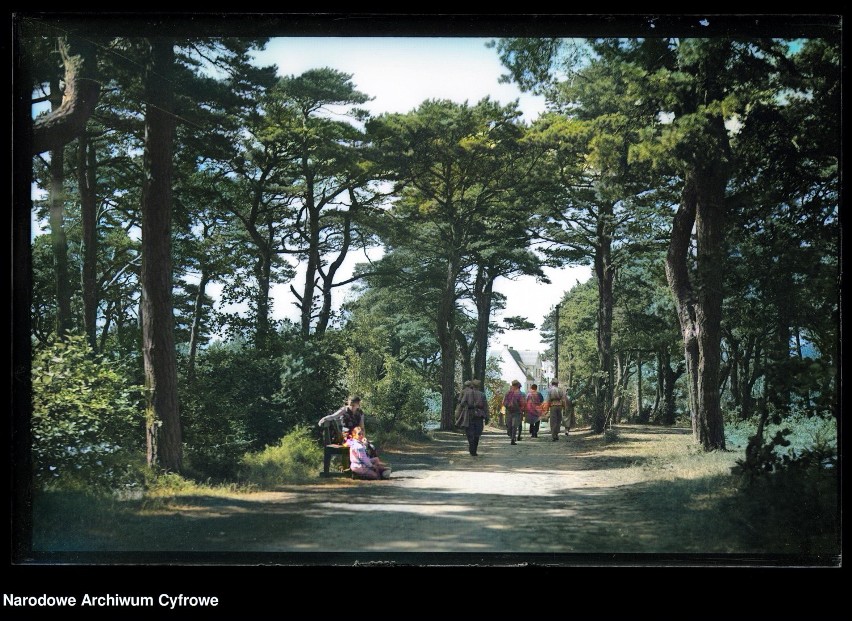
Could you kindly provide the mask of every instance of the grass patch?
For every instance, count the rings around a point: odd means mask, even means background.
[[[278,445],[268,446],[260,452],[245,454],[240,463],[239,476],[240,481],[263,487],[269,487],[282,484],[300,482],[316,479],[318,471],[322,468],[323,452],[306,427],[298,427],[282,438]]]
[[[587,449],[632,465],[608,472],[608,479],[623,487],[630,507],[661,532],[668,532],[665,537],[653,537],[661,547],[648,551],[663,552],[683,552],[686,545],[688,551],[698,553],[749,553],[828,557],[840,554],[839,501],[837,471],[816,466],[791,468],[752,478],[731,474],[731,468],[744,453],[744,449],[704,452],[692,440],[691,434],[673,435],[657,434],[650,428],[622,426],[616,429],[618,442],[609,442],[600,436],[588,440]]]
[[[120,519],[127,511],[126,504],[109,495],[98,493],[91,493],[80,490],[39,490],[34,493],[32,518],[33,524],[33,549],[39,550],[48,548],[47,541],[70,541],[71,548],[79,537],[73,533],[86,533],[112,530]]]

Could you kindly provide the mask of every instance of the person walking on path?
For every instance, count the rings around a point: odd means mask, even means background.
[[[567,406],[566,402],[565,393],[558,387],[558,381],[554,379],[548,392],[547,401],[545,406],[549,414],[549,423],[553,442],[559,440],[559,432],[562,422],[563,414]]]
[[[478,456],[478,445],[484,426],[490,420],[487,401],[484,394],[480,389],[481,383],[477,380],[469,380],[465,383],[457,411],[456,425],[465,428],[469,447],[470,456]]]
[[[576,418],[574,397],[567,393],[565,397],[566,403],[566,408],[563,417],[563,423],[567,434],[573,427],[576,427]]]
[[[507,424],[512,446],[516,444],[516,438],[520,441],[521,419],[522,412],[525,406],[525,396],[520,389],[521,385],[518,380],[514,380],[508,393],[504,396],[503,403],[506,409]]]
[[[540,425],[541,409],[543,401],[543,396],[538,392],[536,384],[532,384],[529,392],[526,397],[526,417],[529,424],[530,438],[537,438]]]

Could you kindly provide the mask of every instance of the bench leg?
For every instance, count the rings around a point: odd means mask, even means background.
[[[324,451],[323,476],[328,476],[330,468],[330,462],[333,452],[326,447],[325,446]]]

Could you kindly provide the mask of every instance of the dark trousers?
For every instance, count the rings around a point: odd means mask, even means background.
[[[466,430],[469,447],[469,451],[471,455],[477,454],[478,445],[484,426],[484,419],[481,417],[471,416],[469,420],[469,424]]]
[[[530,423],[529,431],[531,437],[537,437],[539,431],[540,423],[540,419],[531,420]]]
[[[522,426],[522,417],[521,413],[507,413],[507,422],[509,435],[513,442],[514,442],[516,438],[520,439],[520,437]]]

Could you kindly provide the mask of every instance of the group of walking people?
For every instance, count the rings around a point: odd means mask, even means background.
[[[553,441],[558,441],[560,430],[564,423],[566,436],[571,427],[573,405],[571,400],[559,386],[558,381],[553,380],[546,396],[540,393],[536,384],[532,384],[527,395],[521,391],[521,383],[515,380],[501,402],[506,414],[507,430],[512,446],[521,440],[524,415],[529,425],[529,436],[537,439],[542,417],[549,416],[550,432]],[[342,437],[337,439],[349,447],[350,470],[362,478],[371,479],[385,479],[390,477],[391,468],[379,459],[374,445],[366,439],[365,420],[360,397],[353,395],[343,407],[318,421],[320,426],[332,423],[339,425]],[[469,380],[464,383],[464,387],[456,413],[456,425],[465,428],[471,456],[478,456],[478,446],[484,427],[490,420],[488,403],[479,380]]]
[[[513,446],[521,439],[524,416],[528,420],[530,437],[537,439],[542,418],[548,415],[552,441],[558,441],[560,430],[564,424],[566,437],[573,421],[573,403],[564,390],[560,388],[557,380],[553,380],[546,396],[540,393],[536,384],[530,385],[530,391],[526,394],[521,391],[521,383],[515,379],[503,399],[502,404],[506,414],[507,433]],[[478,456],[478,447],[483,428],[490,420],[487,400],[481,389],[481,383],[477,380],[470,380],[465,383],[456,413],[456,425],[466,429],[469,451],[472,456]]]

